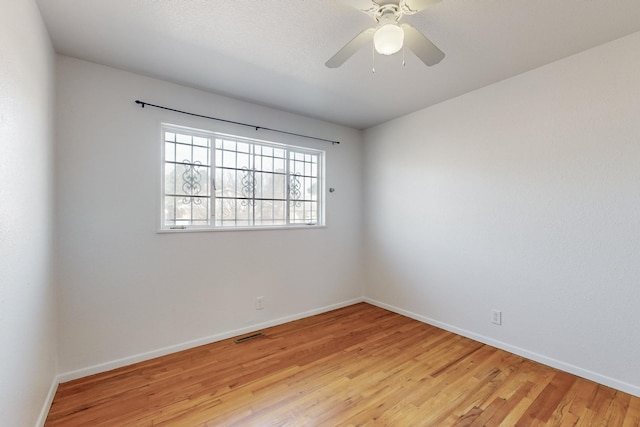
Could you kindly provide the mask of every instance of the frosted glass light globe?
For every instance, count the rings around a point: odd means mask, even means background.
[[[385,24],[376,31],[374,35],[374,45],[375,49],[379,54],[386,55],[391,55],[399,51],[403,47],[404,31],[400,27],[394,24]]]

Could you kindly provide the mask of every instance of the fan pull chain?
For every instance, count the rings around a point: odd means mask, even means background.
[[[402,50],[402,54],[403,58],[402,59],[402,65],[403,67],[406,66],[405,57],[405,47],[403,43]]]
[[[375,74],[375,46],[372,42],[372,73]]]

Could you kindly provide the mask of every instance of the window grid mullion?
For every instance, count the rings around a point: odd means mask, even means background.
[[[275,159],[272,155],[271,157],[271,161],[272,181],[272,187],[271,185],[272,193],[272,200],[275,200]],[[272,221],[275,221],[275,202],[271,202],[271,215]]]
[[[173,206],[173,224],[176,225],[177,223],[177,199],[178,198],[174,197]],[[177,192],[177,165],[174,165],[174,181],[173,179],[174,194],[178,193]],[[174,157],[173,155],[174,160],[177,159],[177,146],[174,142],[173,146],[174,152]]]
[[[290,179],[290,157],[291,153],[288,149],[286,152],[285,170],[286,190],[286,219],[286,224],[288,225],[290,224],[291,206],[290,197],[291,191],[290,184],[291,186]]]
[[[193,223],[194,217],[193,219],[194,199],[192,196],[194,190],[192,186],[190,189],[190,196],[189,200],[190,208],[190,222]],[[193,136],[191,136],[191,144],[190,149],[191,163],[194,163],[193,157],[194,158]],[[192,177],[195,171],[195,166],[191,166],[191,173]]]
[[[217,188],[216,175],[218,171],[216,167],[216,160],[217,156],[216,149],[216,143],[215,139],[210,138],[208,139],[209,151],[209,170],[211,175],[209,178],[211,182],[211,196],[209,204],[209,212],[207,212],[212,223],[215,225],[216,219],[216,190]]]
[[[238,215],[238,207],[237,198],[236,196],[236,200],[234,202],[234,213],[235,211],[234,219],[234,223],[237,227]],[[236,167],[235,172],[235,191],[236,195],[237,197],[238,186],[238,170]],[[236,166],[237,164],[237,156],[236,158]]]
[[[256,188],[255,165],[255,153],[254,146],[250,144],[248,153],[249,161],[249,172],[250,182],[249,180],[250,188],[250,194],[251,202],[248,207],[249,209],[249,224],[254,226],[255,220],[255,192]]]

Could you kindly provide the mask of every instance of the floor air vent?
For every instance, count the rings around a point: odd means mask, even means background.
[[[259,332],[253,334],[236,339],[235,338],[235,343],[242,343],[247,341],[250,340],[264,336],[263,333]]]

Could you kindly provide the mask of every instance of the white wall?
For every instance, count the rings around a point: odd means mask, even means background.
[[[51,116],[54,96],[54,59],[52,47],[34,1],[0,0],[0,426],[28,426],[36,423],[46,401],[52,397],[54,378],[56,374],[56,306],[52,243],[53,131]]]
[[[361,299],[361,135],[359,131],[215,95],[59,55],[57,63],[58,87],[57,121],[58,133],[57,171],[60,289],[60,371],[64,380],[240,332]],[[327,193],[327,227],[323,229],[158,234],[160,158],[160,125],[162,121],[204,129],[216,130],[326,149],[327,155],[327,187],[336,187],[336,193]],[[202,114],[342,141],[337,145],[294,138],[252,129],[234,127],[148,107],[142,109],[134,103],[136,99]],[[255,296],[264,296],[265,309],[255,311]]]
[[[640,163],[640,32],[627,37],[365,131],[366,224],[366,296],[377,303],[455,331],[640,395]],[[489,324],[491,309],[503,310],[503,326]]]

